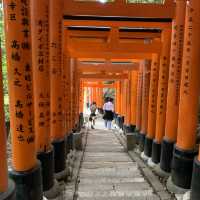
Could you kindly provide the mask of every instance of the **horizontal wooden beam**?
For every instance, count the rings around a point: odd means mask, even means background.
[[[97,59],[103,59],[107,60],[116,59],[121,59],[125,60],[134,59],[140,60],[145,59],[152,59],[152,54],[150,53],[134,53],[120,52],[122,53],[114,52],[103,52],[99,51],[94,52],[74,51],[70,51],[68,52],[70,56],[70,57],[75,58],[80,58],[78,59],[83,60],[89,58],[90,60]]]
[[[77,60],[81,62],[106,62],[106,59],[102,58],[78,58]],[[113,62],[119,62],[117,63],[122,62],[120,63],[124,62],[122,63],[128,62],[132,62],[136,63],[141,61],[141,59],[126,59],[120,58],[122,59],[111,59],[108,61]]]
[[[148,18],[173,18],[175,13],[175,5],[173,0],[165,0],[165,5],[159,4],[153,4],[131,3],[126,3],[126,1],[122,1],[116,0],[115,2],[109,3],[105,3],[103,4],[99,2],[92,2],[80,1],[68,0],[66,1],[65,2],[64,9],[64,13],[65,15],[78,16],[104,16],[108,17],[109,16],[111,17],[116,16],[121,17]]]
[[[78,65],[78,70],[82,72],[103,72],[101,71],[110,72],[121,72],[125,71],[138,70],[139,66],[139,63],[125,64],[97,64],[83,63],[79,62]]]
[[[111,27],[128,28],[142,28],[167,29],[171,29],[171,22],[151,22],[133,21],[113,21],[95,20],[81,20],[65,19],[64,22],[64,26],[69,27],[69,26],[82,27]]]
[[[121,75],[113,74],[79,74],[79,78],[83,80],[94,80],[92,81],[97,80],[119,80],[128,79],[128,75],[126,74],[119,74]]]
[[[116,85],[112,84],[95,84],[85,83],[84,82],[83,87],[87,87],[98,88],[116,88]]]
[[[69,37],[84,38],[108,38],[109,34],[109,31],[92,31],[74,30],[68,30],[68,33]],[[122,39],[138,39],[153,38],[157,38],[161,37],[161,33],[157,32],[158,33],[150,32],[120,32],[119,34],[119,38]]]
[[[105,52],[122,53],[160,53],[161,49],[161,42],[155,42],[147,44],[141,43],[114,43],[114,46],[104,42],[97,42],[81,41],[75,42],[77,41],[69,41],[68,45],[68,49],[69,51],[86,52],[95,52],[93,53],[100,52]]]

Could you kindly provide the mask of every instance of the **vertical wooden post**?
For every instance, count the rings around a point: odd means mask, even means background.
[[[50,87],[49,64],[49,0],[31,0],[32,36],[32,43],[33,79],[34,104],[34,108],[35,116],[34,115],[35,122],[36,140],[36,144],[37,156],[41,163],[42,167],[43,187],[43,191],[47,191],[51,189],[54,185],[54,156],[53,149],[51,145],[50,134]],[[55,195],[56,198],[56,192]]]
[[[8,79],[10,103],[10,114],[12,137],[12,161],[13,169],[10,175],[16,184],[17,196],[17,200],[25,199],[34,200],[42,200],[42,188],[41,167],[39,163],[37,162],[35,146],[34,118],[32,74],[32,50],[31,45],[30,12],[30,0],[22,1],[18,0],[14,1],[8,0],[4,0],[5,25],[6,41],[6,46],[8,69]]]
[[[6,136],[5,122],[4,103],[3,84],[2,67],[2,63],[1,48],[0,50],[0,149],[1,147],[0,156],[1,160],[0,165],[0,178],[0,199],[5,200],[15,200],[15,188],[14,183],[9,180],[8,182],[7,158],[6,145],[7,141]]]
[[[125,124],[124,129],[125,127],[125,132],[128,131],[130,124],[130,111],[131,113],[130,106],[130,81],[129,79],[127,80],[128,79],[124,80],[124,108]]]
[[[55,165],[55,170],[56,178],[60,179],[60,174],[64,172],[66,168],[65,159],[65,153],[66,155],[65,146],[65,134],[63,128],[63,96],[62,77],[63,73],[62,64],[62,27],[63,29],[62,23],[63,11],[62,13],[63,5],[63,0],[51,0],[50,3],[50,32],[49,30],[50,36],[50,86],[51,90],[50,95],[51,102],[50,100],[51,120],[50,129],[51,133],[52,143],[54,147]]]
[[[143,86],[142,88],[143,84],[143,64],[141,60],[138,74],[138,78],[137,93],[137,97],[136,112],[136,133],[138,133],[138,135],[141,129],[141,121],[142,105],[142,90]]]
[[[171,163],[173,155],[174,143],[176,142],[177,136],[178,117],[179,109],[180,86],[181,76],[182,61],[183,51],[184,29],[185,20],[185,16],[186,0],[176,0],[176,16],[172,24],[172,37],[171,48],[170,67],[169,72],[168,89],[167,104],[166,117],[165,136],[162,143],[161,158],[160,165],[161,169],[167,172],[171,172]]]
[[[143,69],[143,74],[142,97],[142,103],[141,124],[140,137],[139,144],[139,148],[142,153],[144,150],[145,139],[147,132],[148,119],[148,115],[149,97],[149,92],[150,78],[150,74],[149,70],[150,66],[150,61],[146,60],[144,60],[142,65]]]
[[[195,155],[196,136],[197,118],[198,114],[200,83],[200,61],[199,57],[200,53],[200,25],[199,21],[200,15],[200,1],[196,0],[190,0],[186,6],[186,13],[185,28],[183,57],[182,72],[180,92],[180,98],[178,124],[178,129],[177,142],[174,151],[173,155],[172,170],[172,180],[175,185],[185,189],[189,189],[191,185],[191,180],[193,164],[193,160]],[[194,176],[199,177],[199,175],[194,172]],[[200,168],[199,164],[196,162],[198,169]],[[193,185],[195,182],[195,177],[193,180]],[[197,191],[199,195],[199,187]],[[192,194],[195,194],[194,189]],[[199,184],[199,178],[197,183]]]
[[[130,118],[131,124],[131,130],[134,131],[135,131],[136,125],[136,116],[137,104],[136,106],[137,102],[137,92],[138,76],[138,71],[131,71],[131,120]]]
[[[84,96],[84,92],[83,81],[80,81],[80,93],[79,106],[80,110],[78,111],[81,113],[83,113],[83,108]]]
[[[169,29],[164,29],[162,33],[162,37],[161,40],[163,44],[163,45],[160,58],[160,67],[159,74],[158,91],[157,106],[156,123],[156,132],[152,147],[152,160],[155,164],[160,162],[161,148],[161,144],[164,136],[165,128],[166,107],[167,99],[168,79],[169,67],[170,54],[171,38],[171,30]]]
[[[147,134],[145,139],[145,143],[144,152],[147,157],[151,157],[152,151],[152,144],[155,136],[156,122],[157,101],[158,86],[159,72],[159,55],[157,54],[153,54],[152,56],[150,82],[149,100],[148,115]]]

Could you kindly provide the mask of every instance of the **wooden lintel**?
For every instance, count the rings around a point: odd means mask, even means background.
[[[103,71],[110,72],[120,72],[125,71],[138,70],[139,66],[139,63],[125,64],[96,64],[84,63],[78,62],[78,66],[77,66],[79,71],[84,72],[99,72]]]
[[[83,41],[77,41],[79,42],[73,41],[69,41],[68,45],[68,49],[69,51],[88,52],[95,52],[93,53],[100,52],[105,52],[122,53],[160,53],[161,49],[161,42],[155,42],[147,44],[141,43],[130,43],[132,42],[126,43],[119,43],[121,42],[115,43],[114,47],[111,45],[105,42],[101,42],[95,41],[97,42]]]
[[[83,80],[88,80],[86,81],[91,80],[121,80],[128,79],[128,74],[122,74],[118,75],[114,74],[111,75],[107,74],[79,74],[79,78]]]
[[[123,1],[115,0],[115,2],[107,3],[93,2],[81,1],[67,0],[66,2],[65,0],[64,10],[64,14],[69,16],[102,16],[111,17],[115,16],[120,17],[127,17],[142,18],[140,17],[147,18],[173,18],[175,13],[175,5],[174,0],[165,0],[165,4],[153,4],[131,3],[126,3],[126,1]]]
[[[131,28],[144,28],[157,29],[171,29],[172,27],[171,22],[151,22],[131,21],[113,21],[95,20],[81,20],[65,19],[63,23],[66,27],[74,26],[83,27],[108,27]]]
[[[75,30],[68,30],[68,34],[70,38],[106,38],[104,39],[108,38],[109,34],[109,31],[93,31]],[[137,39],[154,38],[159,38],[161,37],[161,33],[159,32],[120,32],[119,34],[119,38],[122,39]]]
[[[76,58],[80,58],[78,59],[83,60],[89,58],[90,60],[97,59],[111,60],[112,59],[122,59],[126,60],[135,59],[139,60],[146,59],[152,59],[152,54],[150,53],[128,53],[124,52],[120,53],[114,52],[104,52],[98,51],[100,52],[94,52],[74,51],[73,51],[68,52],[70,56],[71,57]]]

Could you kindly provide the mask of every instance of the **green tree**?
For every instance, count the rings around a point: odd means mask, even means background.
[[[8,85],[7,72],[6,55],[5,40],[4,27],[3,10],[3,5],[1,0],[0,1],[0,35],[1,43],[2,59],[2,65],[3,81],[4,97],[5,109],[6,119],[8,122],[9,118],[9,111],[8,106],[9,108],[8,93]]]

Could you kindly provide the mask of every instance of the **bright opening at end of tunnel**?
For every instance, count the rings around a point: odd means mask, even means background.
[[[99,2],[104,3],[108,2],[106,1],[108,0],[99,0]]]

